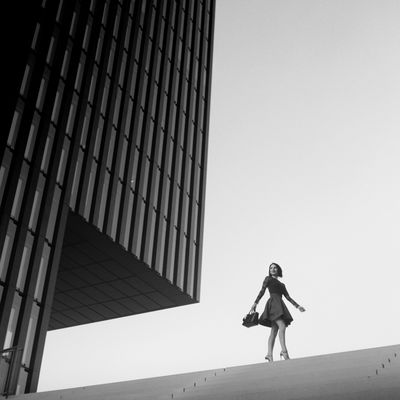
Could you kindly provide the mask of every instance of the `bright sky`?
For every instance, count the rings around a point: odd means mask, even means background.
[[[395,344],[399,343],[400,329],[398,287],[400,279],[400,180],[400,1],[394,0],[217,0],[203,260],[201,300],[199,304],[50,332],[47,339],[38,391],[81,386],[262,362],[266,353],[269,329],[264,327],[244,328],[240,323],[257,295],[270,263],[277,262],[283,267],[283,280],[293,298],[308,310],[304,314],[287,304],[295,320],[287,331],[287,345],[292,358]],[[267,295],[260,302],[258,311],[262,311]],[[281,350],[277,341],[275,359]]]

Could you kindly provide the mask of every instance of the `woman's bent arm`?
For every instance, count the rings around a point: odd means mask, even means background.
[[[268,276],[264,279],[262,287],[255,301],[255,304],[259,304],[258,303],[264,294],[268,285],[269,281],[269,276]]]

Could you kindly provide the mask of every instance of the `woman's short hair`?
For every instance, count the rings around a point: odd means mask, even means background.
[[[280,277],[284,276],[283,275],[282,272],[282,268],[276,263],[271,263],[268,269],[269,271],[269,276],[271,276],[270,267],[272,266],[276,266],[277,270],[278,268],[278,274],[276,274]]]

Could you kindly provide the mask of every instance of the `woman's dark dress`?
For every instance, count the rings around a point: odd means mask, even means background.
[[[284,284],[274,277],[267,276],[264,281],[260,293],[259,293],[255,302],[258,303],[264,294],[267,287],[268,288],[270,295],[263,312],[259,318],[259,324],[269,327],[271,327],[273,322],[279,319],[283,320],[287,327],[294,320],[282,299],[282,295],[297,308],[299,306],[289,295]]]

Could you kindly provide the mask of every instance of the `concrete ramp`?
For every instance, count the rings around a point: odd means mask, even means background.
[[[332,354],[282,361],[241,366],[125,382],[24,395],[14,398],[20,400],[135,400],[189,399],[198,400],[298,400],[303,399],[350,400],[400,400],[400,345],[389,346]]]

